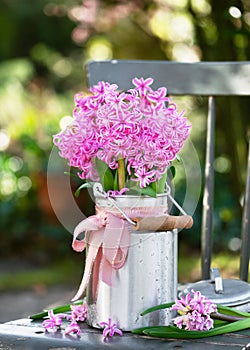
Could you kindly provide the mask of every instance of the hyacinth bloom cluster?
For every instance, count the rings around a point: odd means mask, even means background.
[[[180,316],[174,317],[174,323],[178,328],[182,329],[183,327],[187,330],[208,330],[213,328],[213,319],[211,318],[211,314],[217,312],[217,306],[211,301],[204,296],[198,291],[196,292],[192,290],[192,291],[185,296],[182,296],[181,299],[177,299],[171,309],[176,310]]]
[[[133,78],[134,87],[126,92],[120,92],[117,85],[101,81],[90,89],[91,94],[86,96],[79,94],[75,95],[75,106],[72,123],[54,137],[54,143],[59,149],[60,156],[68,160],[68,165],[78,169],[79,178],[97,181],[104,175],[99,173],[96,164],[98,160],[104,162],[111,170],[110,175],[120,171],[118,183],[105,190],[120,190],[125,187],[127,180],[135,182],[141,189],[160,179],[183,146],[189,135],[190,129],[183,112],[178,113],[176,105],[172,103],[166,95],[167,91],[165,87],[161,87],[154,91],[150,86],[153,82],[153,78]]]

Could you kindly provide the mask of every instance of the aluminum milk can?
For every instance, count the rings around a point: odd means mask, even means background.
[[[115,271],[113,285],[110,286],[99,279],[96,295],[92,293],[92,279],[91,277],[87,289],[88,322],[91,326],[99,328],[99,323],[110,318],[124,331],[129,331],[138,327],[158,325],[168,325],[172,317],[171,312],[167,310],[156,311],[144,316],[140,316],[140,313],[146,309],[153,306],[173,301],[177,298],[177,230],[162,232],[144,232],[137,233],[131,229],[130,244],[126,261],[123,267]],[[123,196],[115,197],[117,205],[125,211],[128,216],[132,214],[141,216],[150,214],[157,215],[166,214],[167,208],[167,195],[161,195],[156,198],[141,196]],[[112,207],[107,199],[97,198],[95,203],[99,206],[111,211],[116,209]]]

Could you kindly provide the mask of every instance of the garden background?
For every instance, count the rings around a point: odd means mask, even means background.
[[[74,106],[73,98],[75,93],[86,90],[86,79],[85,64],[90,60],[123,59],[135,59],[170,60],[187,62],[202,61],[246,61],[250,59],[250,3],[246,0],[225,1],[207,0],[116,0],[99,1],[95,0],[1,0],[0,7],[0,237],[0,291],[31,289],[41,294],[50,286],[65,284],[77,288],[82,273],[83,255],[71,251],[71,234],[60,224],[51,207],[47,191],[47,167],[52,148],[52,137],[72,113]],[[216,100],[218,105],[216,124],[215,173],[215,197],[213,249],[213,265],[220,267],[223,277],[238,277],[242,194],[245,185],[247,150],[247,131],[250,126],[248,98],[241,98],[241,105],[236,98],[227,99],[222,97]],[[202,201],[200,201],[194,214],[195,225],[192,230],[181,233],[179,237],[179,281],[184,282],[200,279],[200,234]],[[186,115],[193,125],[191,138],[198,155],[202,168],[204,161],[207,99],[201,98],[178,98],[178,104],[186,110]],[[94,206],[87,193],[82,192],[77,202],[85,216],[93,214]],[[181,203],[186,181],[180,176],[175,179],[175,197]],[[55,187],[60,195],[64,190],[61,184],[63,172],[54,170]],[[72,181],[72,195],[79,183]],[[60,203],[67,209],[67,202]]]

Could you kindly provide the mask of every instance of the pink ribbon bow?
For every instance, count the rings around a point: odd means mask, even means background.
[[[96,295],[99,280],[101,280],[111,286],[112,286],[113,276],[113,271],[119,269],[124,265],[127,256],[130,239],[130,235],[127,221],[108,212],[100,208],[96,208],[96,215],[91,216],[79,223],[76,227],[74,231],[72,246],[75,251],[82,252],[88,245],[88,248],[84,273],[80,286],[72,301],[78,300],[83,294],[90,279],[91,274],[93,281],[93,295]],[[77,237],[83,232],[85,232],[85,237],[81,240],[77,240]]]

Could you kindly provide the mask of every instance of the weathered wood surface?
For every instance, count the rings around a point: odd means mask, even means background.
[[[72,336],[66,336],[60,331],[54,334],[53,332],[45,332],[40,321],[32,321],[29,319],[21,319],[0,325],[0,349],[9,350],[15,350],[19,349],[26,350],[62,349],[66,350],[81,349],[112,349],[127,350],[131,349],[136,350],[172,349],[205,350],[221,350],[225,348],[231,350],[240,350],[247,346],[250,342],[250,329],[244,331],[213,337],[194,340],[171,340],[152,338],[144,336],[134,335],[128,332],[124,333],[124,337],[115,336],[104,341],[101,330],[94,329],[88,326],[84,322],[81,326],[82,332],[80,337]]]

